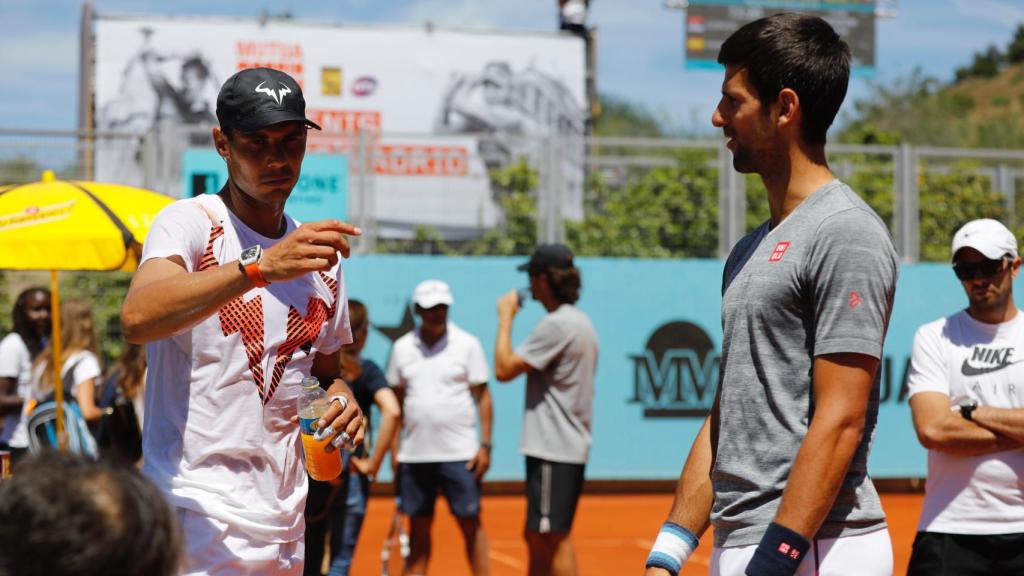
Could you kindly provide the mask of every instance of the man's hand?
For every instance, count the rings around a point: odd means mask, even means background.
[[[326,220],[304,224],[266,250],[259,269],[268,282],[285,282],[309,272],[330,270],[339,260],[338,253],[347,258],[351,252],[346,235],[355,236],[361,235],[361,231],[358,227],[336,220]]]
[[[337,448],[347,447],[353,449],[364,441],[366,422],[364,417],[347,384],[340,380],[336,380],[327,391],[327,397],[340,396],[346,398],[347,404],[343,410],[340,402],[332,402],[318,422],[317,431],[322,431],[327,427],[331,428],[326,434],[335,439],[328,445]]]
[[[498,315],[500,319],[512,319],[520,309],[518,294],[516,290],[511,290],[498,299],[497,304]]]
[[[663,568],[657,567],[647,567],[644,573],[644,576],[671,576],[669,571]]]
[[[473,472],[475,480],[480,481],[489,469],[490,465],[490,454],[488,449],[481,447],[473,458],[467,463],[466,468]]]

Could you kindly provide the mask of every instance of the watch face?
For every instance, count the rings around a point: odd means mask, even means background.
[[[256,261],[259,255],[260,251],[260,247],[257,245],[245,249],[242,252],[239,259],[243,264],[248,264]]]

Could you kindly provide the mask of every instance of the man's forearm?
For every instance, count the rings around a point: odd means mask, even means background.
[[[398,426],[398,417],[392,414],[382,416],[381,426],[377,436],[377,442],[373,449],[370,461],[372,470],[379,470],[385,456],[392,447],[395,440],[396,433]]]
[[[833,505],[847,471],[862,437],[863,426],[846,425],[839,421],[827,421],[823,418],[814,418],[798,452],[790,473],[776,517],[775,522],[797,532],[809,540],[814,537]]]
[[[504,317],[499,315],[495,349],[495,372],[498,379],[504,381],[503,377],[512,370],[511,364],[512,350],[511,341],[512,321],[512,317]]]
[[[493,404],[491,394],[485,389],[481,395],[478,408],[481,422],[481,442],[490,445],[492,440],[493,418]]]
[[[982,405],[977,407],[972,413],[972,421],[978,426],[994,433],[1004,440],[1001,444],[1010,446],[1005,449],[1018,448],[1024,443],[1024,409],[1018,408],[1000,408]],[[962,418],[958,413],[956,418]]]
[[[710,525],[710,516],[714,498],[710,475],[712,462],[711,421],[710,416],[704,423],[693,443],[679,478],[668,520],[687,529],[699,538]]]
[[[0,377],[0,416],[17,413],[22,410],[24,399],[17,394],[17,379],[13,377]]]
[[[171,336],[204,320],[216,312],[228,302],[252,288],[252,283],[238,268],[236,261],[212,269],[199,272],[182,272],[156,280],[130,290],[122,309],[122,320],[125,336],[128,341],[139,344]]]
[[[1021,442],[1003,435],[996,430],[987,428],[981,422],[964,420],[959,413],[951,411],[936,422],[932,423],[924,430],[918,433],[919,439],[925,448],[964,457],[985,455],[1021,447]],[[982,416],[986,418],[988,410],[982,410]],[[992,424],[998,429],[998,424]]]

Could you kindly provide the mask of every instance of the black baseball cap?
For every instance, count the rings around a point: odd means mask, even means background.
[[[517,267],[517,270],[524,271],[537,268],[545,268],[568,269],[574,266],[573,260],[574,256],[572,251],[566,246],[562,244],[544,244],[536,247],[529,260],[529,261]]]
[[[270,68],[251,68],[239,71],[228,79],[222,86],[218,96],[216,114],[222,130],[235,129],[244,132],[252,132],[274,124],[290,121],[303,121],[305,125],[320,130],[319,126],[305,117],[305,103],[301,89],[296,81],[286,73]]]

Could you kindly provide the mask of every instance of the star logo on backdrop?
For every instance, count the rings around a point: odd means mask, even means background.
[[[411,331],[415,328],[415,321],[411,307],[410,301],[406,301],[406,305],[403,306],[404,312],[399,324],[390,326],[385,326],[374,324],[373,327],[387,338],[393,342],[405,334]]]

